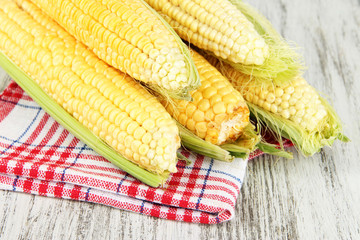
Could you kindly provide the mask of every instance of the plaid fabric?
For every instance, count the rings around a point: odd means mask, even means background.
[[[178,172],[171,175],[164,186],[160,188],[152,188],[142,183],[114,166],[64,129],[37,105],[16,83],[12,82],[0,97],[0,189],[29,193],[38,195],[77,200],[103,204],[131,211],[162,218],[189,222],[211,224],[219,223],[231,219],[234,215],[235,204],[245,175],[246,161],[237,158],[232,164],[215,161],[209,158],[183,151],[181,152],[192,160],[192,164],[187,166],[180,160],[177,166]]]

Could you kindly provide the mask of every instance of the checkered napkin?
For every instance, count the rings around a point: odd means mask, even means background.
[[[245,175],[246,161],[238,159],[231,163],[219,162],[209,158],[182,151],[193,163],[187,166],[180,160],[177,166],[177,173],[171,174],[164,186],[157,188],[150,187],[142,183],[113,165],[76,138],[58,124],[27,95],[16,83],[12,82],[0,97],[0,189],[29,193],[38,195],[98,203],[122,209],[162,218],[189,222],[210,224],[219,223],[231,219],[234,215],[235,204]]]

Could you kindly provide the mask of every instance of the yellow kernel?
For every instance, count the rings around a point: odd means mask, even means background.
[[[284,90],[280,88],[276,88],[275,92],[275,96],[278,98],[282,96],[284,94]]]
[[[156,154],[159,155],[163,155],[164,153],[164,149],[162,147],[158,146],[157,148],[156,146]]]
[[[196,134],[199,135],[197,136],[203,139],[205,139],[206,135],[206,131],[200,131],[196,130]]]
[[[205,122],[200,122],[196,123],[195,127],[197,132],[206,132],[207,130],[207,123]]]
[[[213,111],[215,114],[219,114],[224,113],[226,112],[226,108],[224,103],[223,102],[220,102],[216,103],[213,107]]]
[[[139,162],[140,160],[140,155],[138,153],[134,153],[133,156],[134,161]]]
[[[166,138],[161,138],[158,142],[158,146],[163,147],[167,146],[169,142],[170,141]]]
[[[133,135],[135,139],[139,140],[142,139],[142,138],[146,132],[144,128],[140,127],[137,127],[136,130],[135,130]]]
[[[205,112],[205,119],[208,121],[213,120],[213,119],[215,115],[212,109],[211,108],[209,109]]]
[[[188,116],[192,116],[192,115],[195,111],[196,110],[196,106],[192,103],[191,102],[187,105],[186,110],[187,117]]]
[[[294,87],[290,86],[285,89],[285,93],[290,94],[292,94],[294,91],[295,90]]]
[[[126,148],[125,150],[125,154],[124,154],[126,158],[131,159],[133,154],[130,148]]]
[[[261,93],[260,91],[259,97],[262,99],[266,99],[267,95],[268,92],[266,91],[262,91]]]
[[[117,134],[117,139],[120,143],[124,143],[124,140],[127,135],[128,134],[124,131],[121,131],[121,132]]]
[[[162,134],[158,131],[153,134],[153,139],[155,140],[159,140],[161,138]]]
[[[226,108],[227,109],[227,113],[230,114],[234,112],[235,108],[235,107],[234,103],[229,103]]]
[[[132,136],[131,135],[127,135],[124,140],[125,146],[126,148],[130,148],[131,145],[134,140]]]
[[[303,103],[300,101],[298,101],[295,105],[296,109],[299,110],[306,108],[305,107],[304,103]]]
[[[132,141],[131,146],[131,150],[134,152],[138,152],[139,149],[142,144],[141,141],[137,140],[133,140],[135,141]]]
[[[253,102],[253,98],[254,96],[251,92],[247,92],[245,96],[246,100],[250,102]]]
[[[210,88],[205,89],[203,93],[203,97],[209,99],[216,94],[217,94],[217,89],[213,87],[208,87]]]
[[[114,134],[113,133],[116,128],[117,127],[113,124],[110,124],[109,129],[108,127],[108,131],[110,134]]]
[[[124,119],[128,116],[126,112],[120,112],[116,117],[114,123],[118,126],[120,126],[121,123],[123,119]]]
[[[290,107],[290,109],[289,110],[291,115],[295,115],[296,113],[296,108],[294,107]]]
[[[260,99],[259,100],[257,103],[258,106],[262,107],[264,104],[264,100]]]
[[[280,106],[281,106],[282,109],[286,109],[289,108],[289,103],[287,102],[282,102]]]
[[[289,101],[289,105],[293,106],[297,103],[298,99],[296,98],[290,98]]]
[[[274,104],[272,104],[270,110],[272,111],[270,112],[277,113],[277,106]]]
[[[217,95],[212,96],[210,99],[210,105],[214,106],[214,105],[222,100],[221,96],[216,94]]]
[[[271,105],[270,103],[266,102],[265,101],[262,105],[262,106],[265,110],[270,111]]]
[[[192,119],[188,119],[187,124],[186,125],[189,130],[194,131],[195,131],[195,121]]]
[[[276,97],[275,96],[273,93],[269,93],[266,98],[266,101],[269,103],[273,103],[274,102]]]
[[[134,74],[135,73],[139,73],[139,68],[137,64],[136,63],[132,63],[130,69],[130,71]]]
[[[290,117],[290,114],[288,110],[284,110],[281,112],[281,116],[287,119]]]
[[[151,150],[152,149],[155,149],[156,147],[157,142],[154,140],[152,140],[149,145],[150,145]]]
[[[210,107],[210,101],[207,99],[202,99],[198,104],[198,106],[199,110],[203,112],[207,111]]]
[[[129,59],[132,52],[132,50],[133,52],[135,48],[131,44],[127,44],[127,45],[123,51],[124,51],[124,56],[128,59]]]
[[[196,91],[193,95],[192,93],[193,101],[195,102],[199,102],[203,97],[201,92],[200,91]]]
[[[160,49],[167,45],[167,43],[163,38],[159,38],[154,41],[154,46],[156,49]]]
[[[132,102],[126,106],[125,109],[126,112],[130,113],[132,110],[140,108],[139,107],[139,103],[137,102]]]
[[[292,95],[293,98],[300,99],[301,98],[303,93],[302,93],[301,89],[297,88],[299,89],[296,89],[296,90]]]
[[[127,129],[128,134],[133,135],[135,131],[138,127],[138,123],[134,121],[133,121],[128,125],[126,131]]]
[[[150,143],[152,139],[152,135],[149,133],[145,133],[143,137],[142,138],[142,142],[145,144],[149,144]]]
[[[155,127],[155,121],[151,119],[148,119],[144,121],[142,125],[142,126],[145,130],[150,131],[154,129]]]
[[[140,162],[144,165],[149,165],[149,161],[150,162],[148,158],[146,157],[140,157]]]
[[[274,103],[277,105],[280,105],[282,103],[282,99],[280,98],[276,98]]]
[[[300,118],[304,116],[305,114],[305,110],[304,109],[300,109],[302,110],[298,110],[296,113],[296,116]]]
[[[139,107],[135,108],[130,111],[130,117],[134,119],[136,119],[138,115],[142,112],[142,109]]]
[[[140,113],[136,118],[136,121],[140,123],[142,123],[151,116],[150,115],[148,112],[144,112]]]
[[[142,53],[140,53],[137,57],[136,61],[139,66],[144,66],[145,60],[148,58],[146,54]]]
[[[149,150],[149,146],[146,144],[141,144],[141,146],[139,148],[139,153],[142,155],[146,155]]]
[[[121,152],[125,151],[125,147],[124,144],[120,143],[119,142],[117,146],[116,146],[118,151],[122,151]]]
[[[200,122],[204,121],[204,112],[203,112],[199,110],[195,110],[194,115],[193,113],[193,118],[195,122]]]
[[[283,94],[281,98],[283,101],[288,101],[290,99],[290,95],[288,94]]]
[[[223,113],[221,114],[216,115],[214,121],[217,123],[215,124],[221,125],[222,122],[227,118],[227,114]]]
[[[103,130],[108,130],[111,123],[109,121],[105,120],[103,121],[101,126]]]
[[[125,117],[121,122],[119,126],[122,130],[126,130],[128,126],[132,121],[133,123],[133,120],[131,118],[127,117]]]
[[[235,94],[228,94],[222,97],[223,101],[223,102],[228,104],[229,103],[236,103],[239,99],[239,97],[234,95]]]
[[[177,120],[181,123],[179,124],[185,125],[187,120],[187,115],[185,113],[181,113],[178,117]]]

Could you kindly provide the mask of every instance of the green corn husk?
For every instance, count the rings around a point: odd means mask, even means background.
[[[227,162],[232,162],[235,157],[238,158],[247,159],[252,151],[256,148],[256,144],[260,141],[260,137],[253,129],[255,128],[251,125],[244,130],[244,134],[234,143],[228,144],[224,144],[219,146],[206,141],[197,136],[181,124],[177,122],[179,129],[181,139],[183,146],[187,149],[202,155],[212,158],[216,160]]]
[[[292,154],[281,149],[277,149],[275,145],[272,145],[261,141],[261,137],[257,131],[255,131],[255,127],[253,124],[249,124],[244,130],[243,134],[238,138],[236,142],[232,143],[223,144],[219,146],[215,145],[200,138],[194,134],[189,130],[179,123],[177,122],[179,129],[181,140],[184,147],[192,151],[219,161],[230,162],[237,158],[247,159],[252,152],[259,149],[265,153],[277,156],[288,158],[292,158]]]
[[[280,84],[301,74],[301,72],[304,68],[300,55],[296,53],[289,43],[284,40],[267,19],[254,8],[240,0],[228,0],[234,5],[247,17],[249,21],[253,23],[256,30],[265,40],[269,47],[269,56],[262,65],[250,65],[236,64],[218,57],[220,60],[228,63],[240,72],[251,76],[258,81],[267,82],[272,82],[276,84]]]
[[[257,144],[257,148],[261,151],[268,154],[275,156],[281,157],[289,159],[293,159],[293,154],[290,152],[286,151],[282,148],[278,148],[278,146],[269,143],[263,142],[261,142]]]
[[[292,153],[285,151],[283,148],[279,149],[278,146],[268,143],[263,140],[259,134],[259,132],[255,131],[255,127],[253,124],[249,124],[245,129],[243,134],[239,137],[235,143],[221,145],[222,148],[228,150],[230,154],[236,157],[244,158],[248,158],[250,153],[258,149],[264,153],[272,155],[286,158],[290,159],[293,158]],[[243,152],[240,151],[242,148]]]
[[[292,121],[285,119],[280,116],[270,113],[255,105],[248,102],[248,104],[252,117],[256,118],[260,122],[273,132],[278,137],[280,142],[282,137],[289,139],[295,146],[298,150],[306,156],[310,156],[320,151],[325,146],[331,146],[336,139],[346,142],[351,141],[346,136],[342,134],[342,126],[339,117],[334,110],[324,98],[320,98],[324,106],[326,106],[328,116],[322,128],[310,132],[304,129]]]
[[[163,184],[169,176],[169,172],[165,172],[162,174],[154,174],[140,167],[126,159],[95,135],[67,112],[40,88],[36,82],[32,79],[14,63],[0,50],[0,66],[16,81],[18,85],[50,115],[60,124],[71,133],[85,143],[95,151],[108,160],[116,166],[148,185],[153,187],[157,187]]]
[[[194,134],[178,122],[177,123],[179,129],[179,133],[181,140],[183,146],[187,149],[202,155],[207,156],[214,159],[226,162],[230,162],[234,160],[234,156],[233,156],[227,151],[218,146],[204,140]]]
[[[237,141],[233,143],[229,143],[221,145],[222,148],[225,149],[230,152],[232,156],[243,158],[248,158],[250,153],[257,149],[257,144],[259,144],[261,140],[261,137],[257,131],[255,131],[255,127],[254,125],[250,123],[245,128],[242,134],[237,140]]]
[[[191,164],[191,160],[190,160],[179,151],[177,151],[177,158],[180,160],[182,160],[186,162],[186,166],[187,165]]]

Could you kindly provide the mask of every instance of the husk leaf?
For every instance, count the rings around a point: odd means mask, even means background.
[[[268,143],[261,141],[261,142],[257,144],[257,148],[263,152],[267,154],[268,154],[272,155],[289,159],[293,159],[293,154],[290,152],[286,151],[282,148],[280,148],[276,145]]]
[[[234,157],[240,158],[247,159],[249,155],[252,151],[256,149],[256,144],[259,143],[261,138],[258,133],[254,130],[255,128],[251,123],[245,128],[243,133],[239,139],[236,142],[232,143],[223,144],[219,146],[206,141],[197,136],[181,124],[177,122],[179,129],[181,140],[184,147],[192,151],[214,159],[226,162],[230,162],[234,160]]]
[[[177,123],[179,129],[179,133],[183,147],[187,149],[202,155],[207,156],[214,159],[226,162],[231,162],[234,160],[234,156],[230,155],[231,154],[227,151],[218,146],[204,140],[194,134],[178,122]]]

